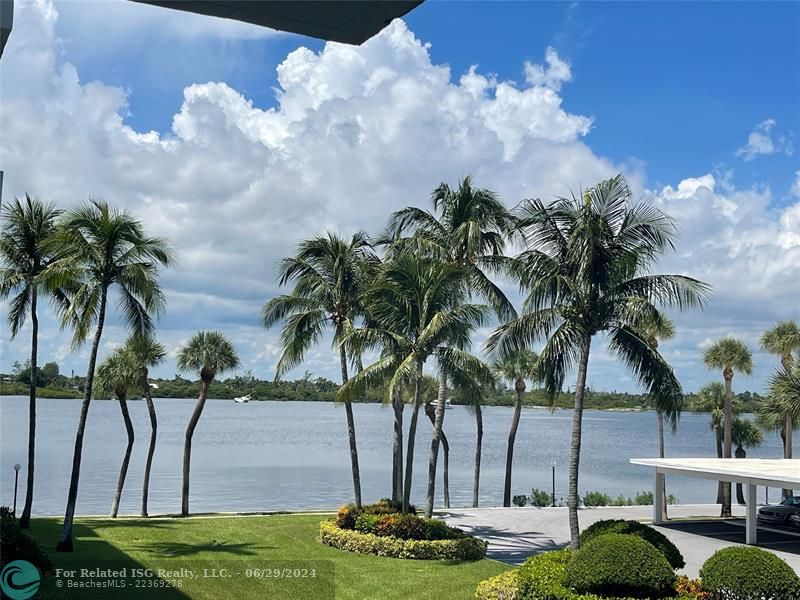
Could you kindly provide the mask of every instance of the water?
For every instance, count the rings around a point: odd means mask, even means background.
[[[259,402],[236,404],[230,400],[208,400],[192,441],[191,506],[192,512],[303,509],[329,509],[352,499],[352,484],[344,407],[322,402]],[[657,456],[657,424],[655,414],[593,411],[585,411],[580,488],[629,496],[652,487],[652,472],[648,468],[629,465],[629,458]],[[556,497],[566,497],[571,412],[524,409],[516,442],[512,493],[530,493],[531,487],[551,490],[551,463],[556,460]],[[34,514],[62,515],[65,506],[80,400],[38,400],[37,454]],[[94,401],[90,408],[85,436],[77,514],[108,514],[127,438],[117,401]],[[180,511],[181,470],[184,433],[195,399],[155,399],[159,428],[151,480],[149,506],[151,514]],[[365,502],[390,495],[393,411],[376,404],[354,405],[363,495]],[[13,497],[13,464],[22,463],[18,505],[23,504],[27,439],[27,397],[1,397],[0,404],[0,503],[11,505]],[[452,506],[471,506],[476,421],[462,406],[447,410],[444,429],[450,443],[450,485]],[[507,437],[512,414],[511,407],[485,407],[480,501],[482,506],[501,505]],[[149,421],[144,401],[128,402],[137,437],[119,512],[139,514],[142,478],[149,436]],[[667,456],[716,456],[707,414],[683,414],[677,435],[666,434]],[[412,502],[424,505],[431,430],[430,421],[421,412],[415,449],[415,475]],[[668,492],[676,495],[681,503],[714,502],[715,482],[688,478],[667,477]],[[767,433],[762,447],[747,451],[750,457],[782,457],[779,436]],[[442,500],[440,459],[437,486],[437,503]],[[405,408],[406,431],[411,411]]]

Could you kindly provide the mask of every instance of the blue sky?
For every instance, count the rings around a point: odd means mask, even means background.
[[[472,172],[479,184],[497,190],[510,206],[531,194],[548,198],[623,170],[638,193],[652,197],[679,220],[682,234],[677,254],[664,259],[662,269],[692,274],[711,283],[717,293],[704,313],[676,315],[680,334],[663,349],[689,390],[714,377],[701,366],[701,352],[711,339],[730,334],[743,338],[756,352],[759,333],[778,319],[800,319],[800,161],[797,150],[800,122],[800,3],[665,3],[427,2],[362,47],[355,48],[130,2],[61,2],[18,0],[13,34],[0,65],[0,166],[6,173],[5,197],[30,191],[68,206],[95,194],[135,211],[150,229],[174,241],[181,267],[164,274],[169,310],[158,332],[172,352],[197,328],[219,328],[235,338],[247,368],[270,378],[278,355],[277,330],[265,331],[258,326],[259,305],[277,292],[273,266],[300,238],[328,229],[377,231],[390,211],[409,204],[425,205],[430,188]],[[43,354],[81,372],[86,349],[73,353],[48,314],[41,346]],[[589,367],[593,387],[635,390],[635,383],[601,350]],[[311,352],[306,368],[335,379],[337,363],[326,346]],[[25,356],[29,347],[24,333],[11,344],[4,334],[0,369]],[[757,353],[756,374],[742,386],[760,390],[773,365],[771,357]],[[125,337],[112,314],[104,353]],[[173,375],[175,364],[167,364],[161,374]]]

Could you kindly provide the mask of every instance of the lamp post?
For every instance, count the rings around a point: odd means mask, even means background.
[[[18,463],[14,465],[15,477],[14,495],[13,506],[13,510],[12,512],[15,517],[16,514],[17,493],[18,487],[18,477],[21,467],[22,466]]]
[[[556,461],[552,461],[552,506],[555,507],[556,505],[556,471],[555,473],[556,465]]]

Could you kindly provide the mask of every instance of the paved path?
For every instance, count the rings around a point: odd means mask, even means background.
[[[451,525],[459,527],[489,542],[488,557],[514,564],[521,564],[529,555],[566,546],[569,541],[568,509],[559,507],[538,509],[530,507],[516,508],[478,508],[452,509],[438,513]],[[703,562],[717,550],[730,545],[744,542],[744,523],[735,521],[677,521],[657,528],[675,543],[682,553],[687,563],[682,572],[691,577],[697,577]],[[582,530],[600,519],[616,519],[651,520],[653,507],[635,506],[631,507],[602,507],[580,510],[579,519]],[[778,555],[800,573],[800,537],[764,531],[759,527],[759,544]],[[719,513],[718,505],[682,505],[669,507],[669,516],[679,518],[717,517]],[[733,506],[734,516],[744,516],[744,507]]]

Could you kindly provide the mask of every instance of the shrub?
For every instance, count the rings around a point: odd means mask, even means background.
[[[602,520],[595,523],[581,533],[581,544],[585,544],[597,537],[609,533],[634,535],[645,540],[654,546],[661,552],[674,569],[679,569],[685,566],[684,558],[676,546],[665,536],[653,528],[637,521],[623,520]]]
[[[455,539],[466,535],[460,529],[448,527],[443,521],[435,519],[429,519],[409,514],[394,514],[380,516],[375,529],[370,532],[380,536],[390,536],[408,540],[426,540]]]
[[[591,540],[577,551],[564,570],[564,585],[580,593],[592,593],[602,595],[630,596],[637,598],[658,598],[673,594],[676,577],[668,561],[652,544],[637,536],[612,533],[608,533]]]
[[[335,519],[338,527],[345,529],[352,529],[355,527],[356,519],[358,513],[355,505],[351,503],[341,506],[338,510]]]
[[[702,588],[712,594],[712,598],[723,600],[798,600],[800,596],[800,579],[790,566],[774,554],[756,547],[728,547],[718,551],[705,562],[700,571]]]
[[[476,600],[519,600],[520,597],[517,592],[518,582],[518,570],[511,570],[501,574],[479,582],[475,593]]]
[[[11,510],[6,506],[1,506],[0,511],[0,568],[15,560],[26,560],[45,572],[52,570],[53,566],[48,556],[36,540],[27,535],[24,531],[20,529],[16,519]]]
[[[572,557],[572,553],[569,549],[565,549],[536,555],[527,560],[519,570],[517,577],[519,600],[566,600],[571,599],[573,595],[563,584],[565,567]]]
[[[531,505],[537,507],[545,507],[549,506],[552,502],[552,498],[550,494],[545,491],[534,488],[531,490],[530,503]]]
[[[343,529],[352,529],[356,528],[356,522],[359,515],[387,515],[400,513],[402,509],[402,503],[387,498],[383,498],[373,504],[363,505],[360,510],[352,503],[341,506],[337,512],[336,521],[338,526]],[[409,505],[409,514],[416,514],[416,507],[413,505]]]
[[[320,523],[320,542],[329,546],[353,552],[373,554],[380,556],[410,559],[478,560],[485,557],[487,542],[470,536],[463,536],[455,539],[433,540],[404,540],[396,537],[382,536],[339,528],[334,520]]]
[[[713,600],[710,594],[702,590],[701,581],[698,579],[691,579],[684,575],[679,575],[676,581],[675,590],[679,599],[706,600]]]
[[[512,499],[513,504],[518,507],[524,507],[528,501],[528,497],[523,494],[518,495],[514,495]]]
[[[384,519],[386,515],[377,515],[362,513],[356,517],[353,529],[354,529],[363,533],[375,533],[380,520]]]
[[[612,500],[610,496],[604,493],[598,491],[586,492],[586,494],[582,500],[584,505],[587,507],[608,506],[612,504]]]

